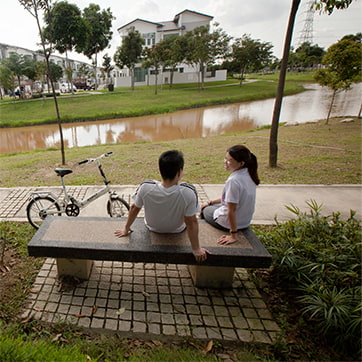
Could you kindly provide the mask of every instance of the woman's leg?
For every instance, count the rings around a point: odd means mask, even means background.
[[[214,204],[212,205],[206,206],[202,211],[202,215],[201,215],[205,220],[208,223],[214,227],[226,231],[228,231],[229,230],[225,228],[216,222],[213,217],[214,211],[222,205],[220,204]]]

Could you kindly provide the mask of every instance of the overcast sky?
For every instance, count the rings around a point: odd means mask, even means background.
[[[281,58],[286,28],[290,10],[291,0],[171,0],[93,0],[70,0],[69,3],[75,4],[82,10],[91,3],[98,4],[102,10],[110,7],[115,19],[113,23],[113,37],[110,49],[105,51],[112,56],[120,42],[117,29],[122,26],[137,18],[156,22],[172,20],[177,13],[187,9],[213,16],[216,23],[232,37],[237,38],[248,33],[252,39],[257,39],[274,44],[274,55]],[[0,16],[0,43],[22,47],[33,50],[38,49],[39,38],[35,19],[21,6],[18,0],[0,0],[1,7]],[[330,15],[315,13],[313,24],[313,44],[317,44],[326,49],[347,34],[354,34],[362,31],[362,0],[355,0],[347,10],[336,10]],[[296,48],[306,19],[307,0],[302,0],[297,15],[292,43]],[[70,58],[88,61],[84,56],[74,53]]]

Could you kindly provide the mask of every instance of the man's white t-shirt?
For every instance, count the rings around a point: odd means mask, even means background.
[[[236,220],[238,229],[242,229],[249,226],[255,210],[256,192],[256,185],[249,175],[247,168],[242,168],[231,173],[226,182],[223,191],[221,201],[222,206],[214,211],[214,220],[223,227],[230,229],[228,218],[228,212],[227,203],[233,203],[237,204],[236,211]]]
[[[196,215],[199,209],[196,189],[193,185],[185,183],[176,184],[168,188],[163,187],[161,182],[153,180],[145,180],[139,187],[133,197],[135,204],[138,208],[144,207],[146,226],[152,231],[160,233],[177,233],[183,231],[186,226],[183,217]]]

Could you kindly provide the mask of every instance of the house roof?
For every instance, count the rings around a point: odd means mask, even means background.
[[[158,23],[149,21],[142,19],[138,18],[128,23],[117,29],[118,30],[128,27],[133,23],[137,22],[135,21],[140,21],[146,23],[156,25],[158,27],[162,26],[163,25],[162,23]]]
[[[206,17],[213,20],[213,16],[208,15],[204,14],[194,11],[186,9],[182,11],[175,15],[173,21],[171,21],[153,22],[146,20],[138,18],[128,23],[117,29],[118,31],[125,28],[130,26],[133,22],[140,21],[146,23],[155,25],[158,27],[165,27],[164,31],[165,30],[170,30],[174,28],[174,24],[177,23],[178,19],[180,15],[187,12],[199,15]]]
[[[182,14],[187,12],[203,16],[207,17],[211,19],[213,19],[213,16],[212,16],[198,12],[187,9],[184,10],[179,13],[175,15],[174,22],[176,22],[178,17]]]

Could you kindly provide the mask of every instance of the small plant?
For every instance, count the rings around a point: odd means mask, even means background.
[[[4,261],[5,257],[5,252],[7,245],[8,236],[9,232],[9,228],[7,222],[5,221],[1,221],[0,224],[0,272],[4,272],[8,271]]]
[[[282,281],[284,286],[296,294],[296,300],[304,317],[315,326],[316,330],[341,351],[360,351],[361,335],[361,222],[355,218],[355,212],[351,211],[349,219],[342,221],[338,212],[325,217],[321,213],[321,207],[313,200],[307,203],[311,212],[303,212],[294,205],[286,207],[297,217],[281,224],[276,220],[277,226],[269,232],[265,233],[261,238],[273,256],[273,266],[272,272]]]

